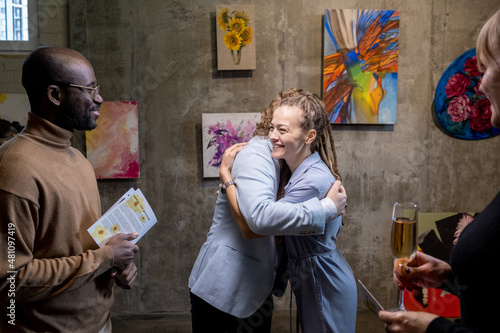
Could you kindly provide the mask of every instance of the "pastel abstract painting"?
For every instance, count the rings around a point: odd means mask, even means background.
[[[97,179],[132,178],[139,178],[140,172],[138,126],[138,115],[137,102],[105,101],[101,106],[100,115],[97,121],[97,128],[91,131],[86,132],[87,157],[94,168]]]
[[[331,123],[338,124],[396,124],[397,96],[397,82],[399,43],[399,11],[387,10],[332,9],[325,11],[324,26],[323,100]]]
[[[202,120],[203,160],[203,177],[219,177],[219,169],[223,155],[226,149],[236,143],[247,142],[252,138],[256,127],[256,123],[260,120],[261,113],[218,113],[210,114],[206,113],[202,115]]]

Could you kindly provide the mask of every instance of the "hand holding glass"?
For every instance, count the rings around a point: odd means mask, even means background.
[[[417,229],[417,217],[418,205],[414,203],[401,203],[395,202],[393,209],[392,220],[391,243],[392,255],[398,262],[401,270],[415,257],[417,249],[416,237]],[[399,291],[398,308],[394,310],[402,311],[406,311],[404,304],[404,291]]]

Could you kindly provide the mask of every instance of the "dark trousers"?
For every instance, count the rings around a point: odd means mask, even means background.
[[[192,324],[192,333],[205,333],[209,332],[214,333],[267,333],[271,332],[272,313],[274,309],[274,305],[272,295],[270,295],[264,303],[254,314],[247,318],[238,318],[219,310],[192,293],[190,291],[191,302]]]

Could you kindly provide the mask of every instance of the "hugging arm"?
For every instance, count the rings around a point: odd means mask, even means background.
[[[231,211],[233,216],[245,238],[250,239],[265,237],[256,233],[251,230],[242,214],[237,201],[236,186],[230,186],[225,189]],[[225,150],[219,171],[219,174],[222,184],[225,184],[232,179],[231,176],[231,172],[233,163],[236,156],[243,148],[245,144],[236,144]]]
[[[254,239],[264,237],[264,235],[260,235],[254,232],[249,226],[242,214],[237,201],[236,186],[232,186],[226,189],[226,193],[230,206],[231,211],[233,216],[245,238],[250,239]]]
[[[265,140],[261,142],[249,145],[239,153],[234,162],[231,174],[236,184],[227,188],[225,192],[229,193],[228,199],[232,200],[236,198],[236,202],[231,203],[232,208],[239,208],[241,215],[246,222],[248,229],[259,235],[290,235],[323,234],[326,220],[325,210],[319,199],[313,198],[303,203],[295,204],[283,202],[276,202],[277,180],[278,165],[270,156],[270,149]],[[242,222],[242,218],[236,218],[237,222]],[[236,192],[236,196],[231,195],[232,191]],[[224,173],[224,178],[228,177],[228,173]],[[227,178],[221,180],[227,182]]]

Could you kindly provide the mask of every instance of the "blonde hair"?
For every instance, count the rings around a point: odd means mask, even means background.
[[[479,70],[483,72],[490,66],[495,62],[500,62],[500,59],[495,59],[491,51],[495,49],[500,52],[500,9],[494,15],[490,17],[486,23],[482,27],[477,39],[476,46],[477,61]]]

